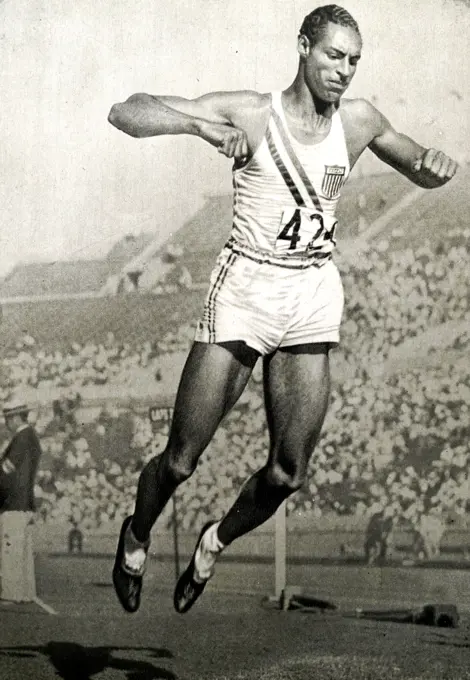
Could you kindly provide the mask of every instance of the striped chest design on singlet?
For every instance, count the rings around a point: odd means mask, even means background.
[[[244,167],[233,172],[234,198],[234,221],[232,236],[239,244],[269,255],[272,260],[298,259],[314,257],[319,261],[329,259],[335,245],[336,216],[335,211],[341,188],[349,175],[349,162],[342,124],[338,111],[333,115],[330,130],[326,138],[318,144],[304,145],[296,141],[289,132],[282,108],[280,93],[273,93],[271,114],[263,140],[250,162]]]

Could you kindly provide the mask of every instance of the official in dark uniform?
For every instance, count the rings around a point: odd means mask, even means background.
[[[18,601],[30,601],[36,597],[32,537],[32,525],[35,508],[34,488],[35,480],[42,451],[38,437],[34,429],[28,422],[28,407],[22,400],[14,400],[4,405],[3,412],[7,428],[12,434],[12,439],[0,458],[0,530],[1,560],[0,564],[1,582],[0,597],[5,600]]]

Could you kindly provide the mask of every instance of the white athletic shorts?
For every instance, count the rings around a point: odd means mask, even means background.
[[[203,315],[197,326],[195,340],[207,343],[218,343],[241,340],[264,355],[272,353],[279,348],[308,343],[328,343],[332,346],[337,346],[344,301],[343,288],[339,272],[331,259],[320,266],[311,260],[301,266],[292,266],[263,261],[262,257],[257,259],[256,252],[234,248],[226,245],[220,254],[211,275],[209,288],[204,305]]]

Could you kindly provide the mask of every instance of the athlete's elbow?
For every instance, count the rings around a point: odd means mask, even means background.
[[[137,138],[143,136],[140,133],[138,126],[136,126],[128,102],[123,103],[117,103],[112,106],[108,115],[108,122],[117,129],[133,137]]]
[[[120,104],[114,104],[111,108],[108,115],[108,122],[113,125],[115,126],[119,113],[119,108]]]

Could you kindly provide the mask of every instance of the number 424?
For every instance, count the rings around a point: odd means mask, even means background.
[[[324,224],[323,216],[317,212],[306,215],[300,208],[297,208],[289,221],[278,235],[278,239],[290,241],[289,250],[295,250],[301,238],[300,231],[302,223],[302,218],[306,218],[313,222],[315,219],[319,225],[318,229],[309,242],[309,246],[319,246],[329,241],[331,241],[334,246],[336,242],[334,238],[337,222],[335,221],[331,229],[327,230]],[[314,243],[321,237],[323,237],[321,243]]]

